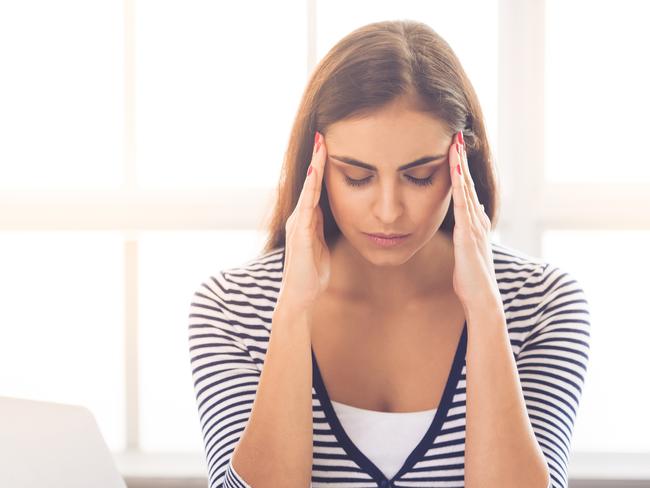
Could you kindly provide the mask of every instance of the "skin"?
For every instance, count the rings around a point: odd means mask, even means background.
[[[451,202],[452,186],[449,171],[449,152],[455,138],[442,121],[430,115],[418,111],[403,100],[399,100],[364,119],[343,120],[330,125],[323,134],[328,156],[324,168],[324,182],[333,216],[343,234],[331,248],[331,278],[328,290],[366,302],[375,308],[397,308],[436,293],[449,293],[453,288],[454,251],[451,237],[438,231]],[[411,233],[406,241],[394,248],[380,248],[362,233]],[[444,155],[441,159],[398,172],[399,166],[428,155]],[[376,171],[361,168],[336,160],[335,156],[347,156],[378,167]],[[432,175],[432,184],[420,186],[407,177],[426,178]],[[346,176],[358,180],[370,177],[362,186],[352,186],[346,182]]]

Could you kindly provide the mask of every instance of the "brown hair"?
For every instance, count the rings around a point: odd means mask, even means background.
[[[268,228],[269,234],[263,250],[265,253],[284,246],[286,221],[295,208],[311,161],[315,131],[325,133],[328,126],[340,120],[362,117],[378,110],[401,97],[413,97],[420,111],[430,113],[445,123],[451,136],[462,129],[466,147],[470,172],[475,185],[477,195],[494,227],[499,203],[498,181],[488,142],[481,108],[474,89],[454,52],[445,40],[425,23],[411,20],[372,22],[351,32],[337,43],[317,65],[310,76],[293,125],[277,189],[277,197]],[[325,185],[319,203],[323,213],[324,236],[328,245],[340,235],[340,231],[332,215]],[[452,201],[439,230],[451,234],[454,226],[453,205]]]

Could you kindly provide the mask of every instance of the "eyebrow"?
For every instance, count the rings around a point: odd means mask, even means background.
[[[400,171],[425,164],[434,161],[446,158],[447,154],[433,155],[428,155],[411,162],[398,167],[398,171]],[[344,163],[366,169],[376,171],[377,167],[367,163],[345,156],[330,155],[329,157]]]

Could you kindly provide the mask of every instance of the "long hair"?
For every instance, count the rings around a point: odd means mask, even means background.
[[[418,110],[432,115],[446,124],[450,134],[463,130],[470,172],[475,185],[477,195],[494,227],[499,204],[498,180],[487,138],[482,111],[475,91],[458,59],[448,43],[427,24],[412,20],[396,20],[370,23],[353,31],[340,40],[322,59],[312,72],[300,102],[284,157],[275,203],[268,226],[269,233],[262,252],[266,253],[285,245],[285,225],[297,203],[311,159],[315,132],[325,133],[328,126],[340,120],[368,116],[400,97],[415,97]],[[332,215],[324,184],[319,203],[323,213],[324,236],[329,246],[341,233]],[[453,205],[452,201],[439,230],[451,234],[454,226]]]

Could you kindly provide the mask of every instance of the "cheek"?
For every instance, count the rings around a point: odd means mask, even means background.
[[[438,190],[432,191],[429,197],[418,206],[418,220],[426,223],[436,222],[445,216],[451,202],[451,191],[441,188]]]
[[[357,218],[356,216],[362,209],[362,207],[355,198],[353,193],[348,190],[342,185],[334,182],[331,187],[328,185],[328,195],[330,199],[330,206],[333,212],[340,220],[352,220]]]

